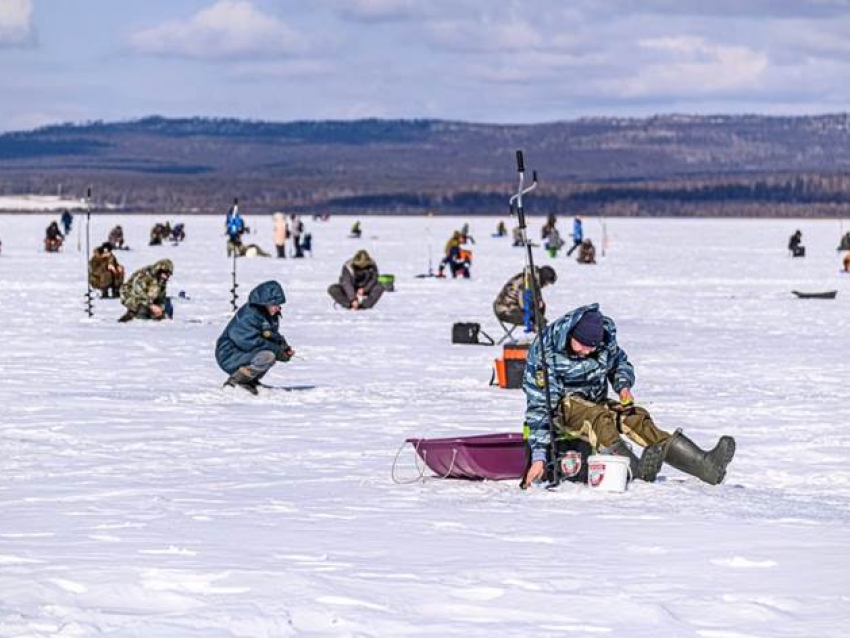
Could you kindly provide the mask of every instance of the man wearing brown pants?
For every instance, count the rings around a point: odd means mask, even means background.
[[[541,364],[541,339],[545,348],[548,371],[549,394],[554,411],[553,418],[557,438],[585,440],[599,452],[629,456],[633,477],[653,482],[663,462],[711,484],[721,483],[735,452],[735,440],[723,435],[712,450],[704,451],[678,430],[672,435],[658,428],[647,410],[635,406],[631,391],[635,378],[633,367],[617,342],[615,323],[599,311],[597,303],[574,310],[549,325],[533,342],[528,354],[524,385],[527,402],[526,424],[531,460],[524,482],[526,486],[545,477],[548,466],[557,467],[557,459],[548,458],[551,445],[546,396],[546,376]],[[640,460],[633,454],[621,434],[645,448]],[[618,394],[619,402],[610,401],[607,396],[609,383]]]

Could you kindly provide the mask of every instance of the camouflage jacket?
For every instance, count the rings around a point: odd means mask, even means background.
[[[122,286],[120,290],[121,303],[130,310],[136,312],[139,308],[154,305],[164,305],[167,298],[167,283],[157,276],[157,271],[161,269],[165,260],[160,260],[154,264],[137,270]]]
[[[602,344],[591,356],[584,358],[572,355],[568,349],[571,332],[583,314],[590,310],[600,310],[597,303],[575,309],[551,324],[533,341],[529,350],[523,386],[526,397],[526,423],[533,460],[544,460],[550,441],[549,423],[547,413],[543,370],[541,363],[541,338],[545,346],[549,373],[549,383],[552,407],[556,414],[558,406],[563,398],[570,395],[579,395],[588,400],[598,403],[604,402],[607,398],[609,382],[616,392],[633,386],[635,379],[634,370],[625,352],[617,344],[615,323],[608,317],[604,317],[604,331]]]

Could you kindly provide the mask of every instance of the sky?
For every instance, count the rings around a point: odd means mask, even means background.
[[[383,118],[432,118],[499,123],[531,123],[599,116],[647,116],[663,113],[817,114],[847,111],[850,91],[850,0],[573,0],[310,0],[0,0],[0,130],[22,130],[53,122],[132,119],[149,115],[234,117],[269,120]]]

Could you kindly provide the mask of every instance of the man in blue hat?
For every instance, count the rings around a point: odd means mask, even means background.
[[[732,437],[722,436],[712,451],[704,451],[678,430],[672,435],[658,428],[647,410],[635,405],[631,390],[635,380],[634,368],[617,342],[614,321],[600,313],[598,303],[574,309],[551,324],[534,341],[528,352],[524,386],[527,401],[526,432],[531,454],[531,462],[524,481],[525,486],[544,479],[556,460],[550,458],[550,434],[545,391],[546,377],[541,362],[541,339],[545,346],[548,368],[548,379],[556,436],[561,440],[584,440],[598,452],[628,456],[633,477],[652,482],[665,461],[677,469],[711,484],[720,484],[735,452],[735,442]],[[645,449],[639,460],[623,439],[621,433]],[[618,395],[618,401],[608,400],[608,383]]]

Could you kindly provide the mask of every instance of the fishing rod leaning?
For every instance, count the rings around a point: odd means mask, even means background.
[[[526,249],[526,267],[530,275],[528,279],[531,287],[534,324],[540,351],[541,364],[543,375],[543,384],[550,438],[550,458],[552,470],[551,480],[547,488],[557,487],[561,479],[559,467],[556,462],[556,435],[549,378],[549,365],[545,342],[543,338],[544,321],[543,314],[540,310],[541,295],[539,279],[535,268],[532,247],[527,235],[527,228],[523,202],[523,196],[536,188],[538,184],[537,171],[532,172],[532,183],[526,188],[525,183],[525,168],[523,152],[517,149],[516,154],[516,161],[519,178],[517,192],[509,199],[509,204],[516,213],[521,240]],[[521,485],[525,485],[525,476],[523,476]]]

